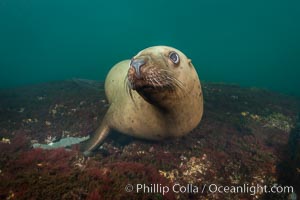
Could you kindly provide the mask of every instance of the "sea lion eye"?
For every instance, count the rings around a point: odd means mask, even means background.
[[[178,64],[180,60],[179,57],[179,55],[175,52],[170,52],[169,57],[171,61],[175,64]]]

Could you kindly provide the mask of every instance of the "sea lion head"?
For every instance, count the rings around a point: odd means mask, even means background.
[[[126,81],[130,95],[133,89],[140,94],[145,100],[152,104],[155,104],[164,107],[176,99],[183,98],[192,88],[194,84],[191,82],[194,77],[188,78],[196,74],[198,80],[197,74],[190,60],[180,51],[174,48],[166,46],[153,46],[145,49],[141,51],[131,59]]]

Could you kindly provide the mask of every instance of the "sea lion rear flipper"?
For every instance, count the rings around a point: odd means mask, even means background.
[[[108,135],[110,130],[110,128],[106,122],[106,120],[104,119],[101,124],[99,128],[96,130],[94,135],[88,140],[87,141],[80,144],[80,148],[84,155],[89,156],[91,152],[95,151],[103,142]]]

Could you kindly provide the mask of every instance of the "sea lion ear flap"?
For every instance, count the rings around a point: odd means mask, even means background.
[[[193,67],[192,60],[187,58],[187,59],[189,66]]]

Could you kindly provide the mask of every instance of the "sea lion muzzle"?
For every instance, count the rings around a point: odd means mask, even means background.
[[[136,78],[140,79],[141,77],[141,70],[140,72],[141,67],[145,65],[146,61],[142,58],[137,58],[139,59],[135,59],[131,60],[130,66],[134,68],[135,70],[135,72]]]

